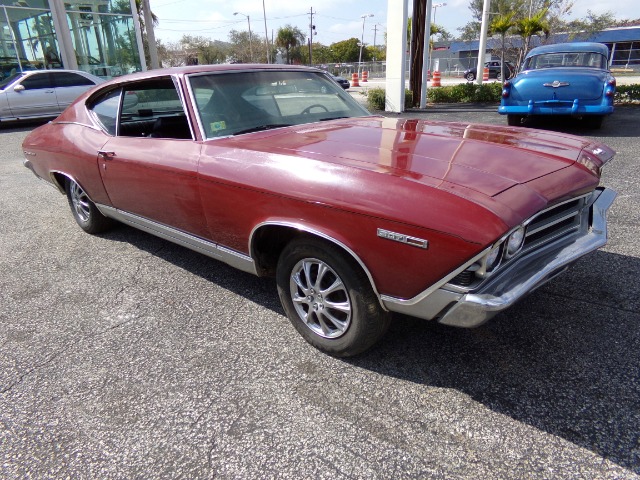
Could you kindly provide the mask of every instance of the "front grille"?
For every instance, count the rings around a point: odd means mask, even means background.
[[[470,286],[476,279],[474,272],[468,269],[467,269],[454,277],[450,282],[456,285],[466,287]]]
[[[536,215],[530,219],[527,225],[526,234],[523,253],[531,251],[562,237],[567,237],[579,231],[581,222],[581,213],[586,201],[586,197],[582,197],[558,205],[550,208]]]
[[[584,196],[567,201],[549,208],[533,216],[526,223],[526,233],[523,248],[515,257],[509,259],[505,257],[500,265],[495,271],[499,272],[503,267],[530,253],[557,241],[569,240],[578,235],[582,229],[588,227],[583,222],[587,223],[589,218],[583,210],[589,205],[591,194]],[[451,279],[447,284],[466,291],[472,290],[480,286],[489,275],[481,278],[476,275],[478,265],[474,264]]]

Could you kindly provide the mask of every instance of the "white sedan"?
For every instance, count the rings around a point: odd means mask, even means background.
[[[56,117],[72,102],[82,93],[96,85],[105,82],[101,78],[82,71],[70,70],[35,70],[15,73],[0,82],[0,122]]]

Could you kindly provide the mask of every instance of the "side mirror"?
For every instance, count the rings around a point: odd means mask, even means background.
[[[23,84],[19,84],[15,86],[14,85],[13,90],[16,92],[21,92],[25,90],[26,89]]]

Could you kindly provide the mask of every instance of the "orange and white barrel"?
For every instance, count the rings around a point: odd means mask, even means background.
[[[489,79],[489,69],[488,67],[484,67],[483,72],[483,82],[487,82]]]
[[[363,83],[368,82],[368,71],[363,71],[362,74],[362,81]]]
[[[352,87],[358,87],[360,86],[359,81],[358,73],[356,72],[355,71],[352,75],[352,79],[351,84]]]
[[[441,72],[437,70],[433,72],[433,74],[431,86],[434,87],[440,87],[441,85]]]

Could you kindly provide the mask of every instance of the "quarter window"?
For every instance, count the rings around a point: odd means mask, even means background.
[[[78,74],[70,72],[51,72],[51,75],[53,75],[56,87],[66,87],[81,86],[94,85],[94,82],[88,78]]]
[[[106,131],[111,135],[116,135],[117,116],[121,90],[115,90],[108,93],[96,101],[91,109],[97,119]]]

